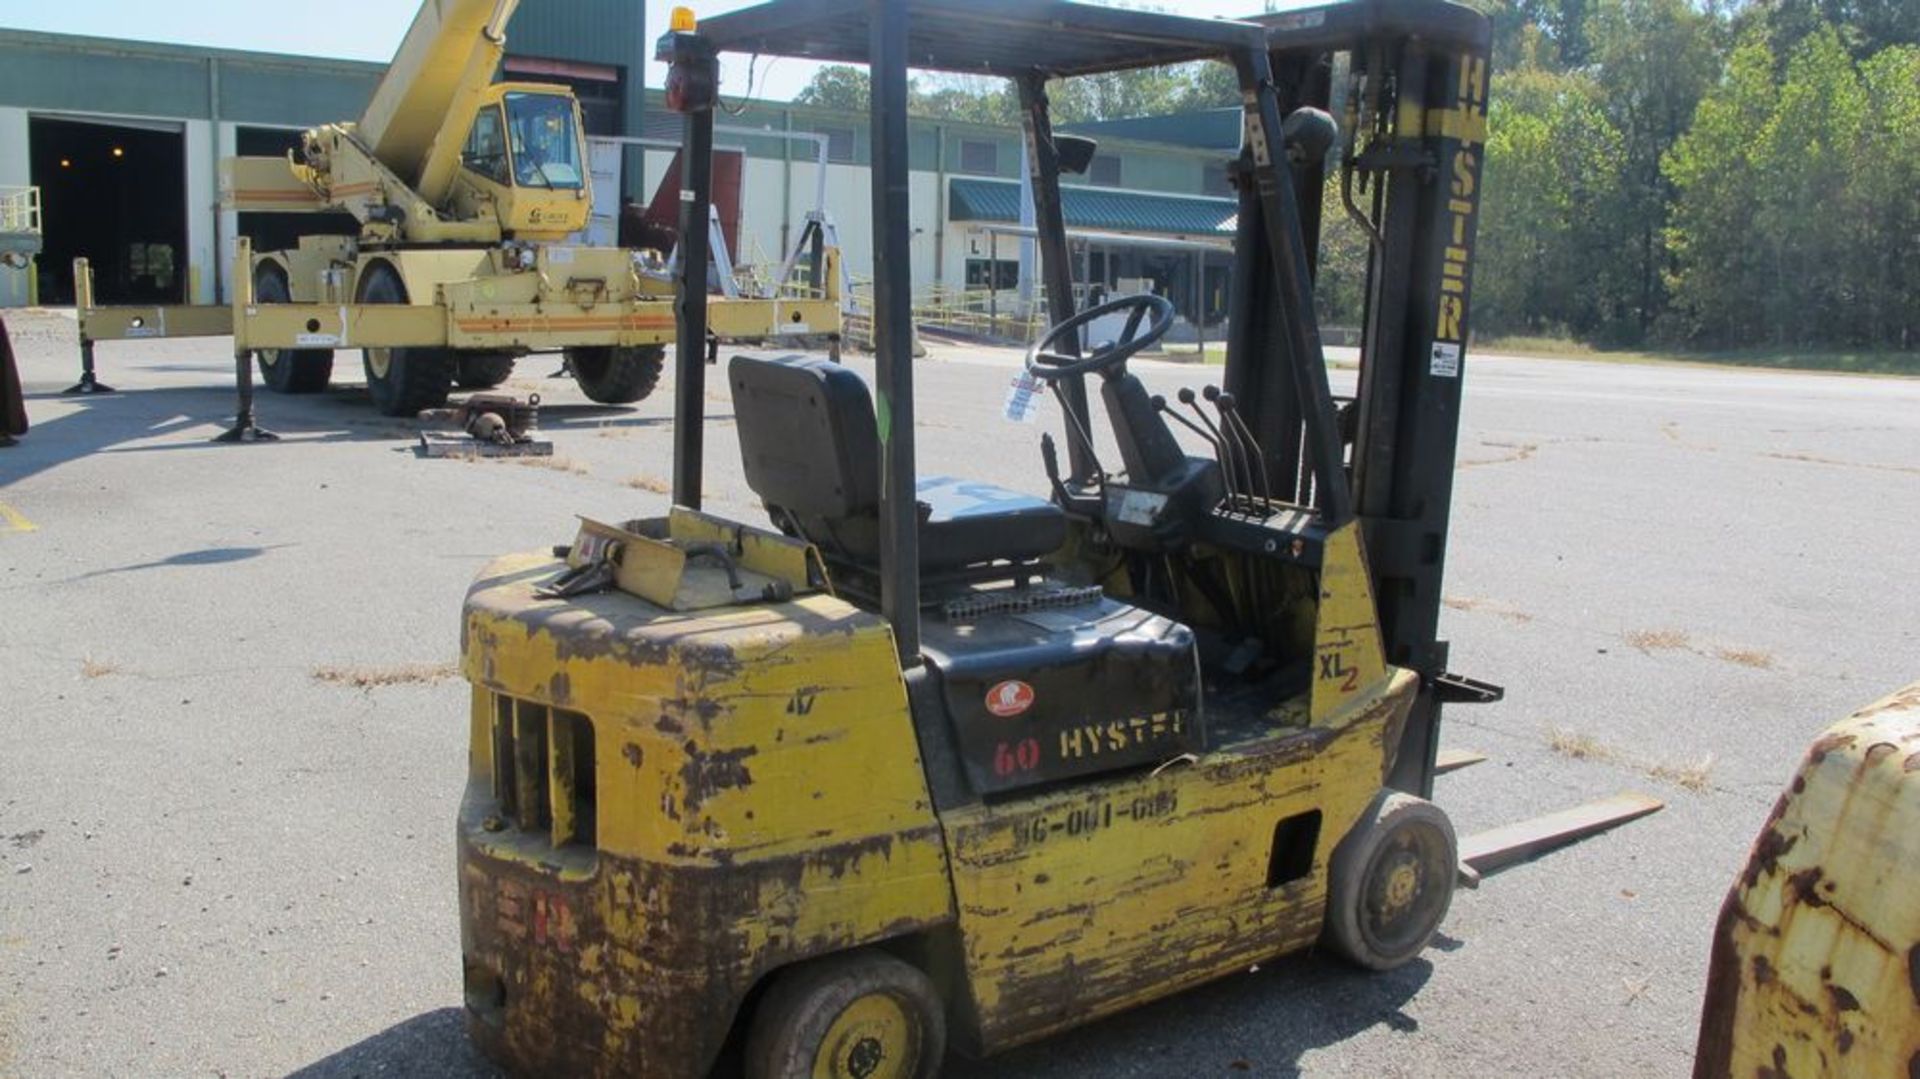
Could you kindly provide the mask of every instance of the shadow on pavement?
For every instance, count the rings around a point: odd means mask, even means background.
[[[1262,965],[1256,972],[1225,978],[982,1062],[950,1058],[944,1079],[984,1079],[1003,1076],[1085,1076],[1114,1077],[1227,1076],[1294,1077],[1302,1074],[1299,1060],[1306,1051],[1335,1045],[1378,1025],[1406,1033],[1418,1029],[1418,1022],[1402,1008],[1431,977],[1433,966],[1422,958],[1388,973],[1370,973],[1347,967],[1330,958],[1299,955]],[[1458,943],[1440,937],[1434,946],[1445,949]],[[1197,1058],[1192,1046],[1210,1046]]]
[[[471,1043],[465,1031],[462,1008],[444,1008],[412,1018],[289,1074],[289,1079],[369,1079],[376,1076],[413,1077],[435,1077],[439,1079],[503,1079],[503,1073],[492,1067]]]
[[[1296,1077],[1302,1074],[1298,1060],[1307,1051],[1334,1045],[1379,1025],[1408,1034],[1419,1026],[1402,1008],[1432,976],[1432,965],[1422,958],[1392,972],[1374,974],[1351,969],[1328,959],[1298,955],[1266,965],[1253,974],[1230,977],[988,1060],[972,1061],[950,1055],[942,1074],[947,1079],[1057,1075],[1113,1077],[1226,1076]],[[431,1076],[449,1079],[505,1079],[467,1039],[462,1008],[444,1008],[415,1017],[291,1073],[288,1079],[359,1079],[376,1076]],[[1445,951],[1460,943],[1441,936],[1434,945]],[[1211,1045],[1204,1057],[1194,1057],[1191,1045]]]

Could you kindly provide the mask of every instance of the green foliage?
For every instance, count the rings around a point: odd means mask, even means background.
[[[1465,0],[1488,15],[1494,30],[1495,67],[1475,278],[1474,324],[1481,334],[1563,334],[1606,347],[1631,347],[1656,340],[1709,349],[1920,349],[1920,0]],[[1198,64],[1061,81],[1048,87],[1057,123],[1176,113],[1237,102],[1236,78],[1224,64]],[[1361,317],[1367,238],[1342,212],[1336,183],[1329,187],[1321,246],[1320,301],[1328,324],[1353,324]],[[995,124],[1018,123],[1018,98],[1004,82],[982,78],[925,75],[913,83],[910,108],[916,115]],[[804,102],[856,112],[867,108],[867,83],[860,69],[826,68],[800,97]]]
[[[1616,230],[1632,197],[1627,185],[1628,156],[1624,137],[1600,106],[1599,88],[1586,76],[1533,71],[1511,77],[1492,106],[1485,172],[1474,319],[1480,332],[1513,333],[1561,332],[1602,339],[1620,338],[1631,321],[1635,247],[1621,243]]]
[[[1667,173],[1680,191],[1668,240],[1676,256],[1670,327],[1687,340],[1722,345],[1912,347],[1920,331],[1920,163],[1920,49],[1894,46],[1856,63],[1840,31],[1821,25],[1797,43],[1782,72],[1766,35],[1755,31],[1734,51],[1727,79],[1703,101],[1692,129],[1667,156]]]

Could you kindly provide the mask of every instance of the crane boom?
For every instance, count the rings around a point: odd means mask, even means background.
[[[358,125],[358,138],[375,157],[430,204],[439,204],[446,196],[458,171],[460,150],[483,94],[492,82],[505,52],[505,29],[520,0],[425,0]]]

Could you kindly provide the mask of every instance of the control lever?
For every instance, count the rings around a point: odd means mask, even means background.
[[[1217,445],[1209,435],[1199,427],[1172,409],[1168,404],[1164,396],[1155,395],[1149,400],[1156,411],[1181,424],[1214,447],[1217,455]]]
[[[1247,468],[1250,486],[1254,479],[1253,462],[1257,462],[1261,501],[1270,515],[1273,510],[1272,490],[1264,451],[1237,410],[1237,402],[1232,394],[1223,392],[1218,394],[1214,401],[1222,416],[1222,426],[1233,430],[1246,448],[1249,462]]]
[[[1053,492],[1063,509],[1071,505],[1071,499],[1061,478],[1057,447],[1051,433],[1043,433],[1040,446],[1043,463],[1043,469]]]
[[[1177,394],[1179,401],[1191,409],[1210,434],[1206,436],[1214,448],[1216,460],[1222,470],[1230,504],[1237,495],[1235,488],[1237,481],[1236,471],[1232,463],[1232,458],[1221,434],[1197,403],[1197,396],[1190,388],[1182,387]]]
[[[1252,465],[1246,460],[1243,448],[1227,419],[1225,412],[1221,410],[1221,438],[1230,462],[1227,467],[1235,471],[1236,483],[1242,478],[1246,481],[1241,489],[1250,502],[1254,500]],[[1202,396],[1218,410],[1222,393],[1216,386],[1208,385],[1203,388]]]

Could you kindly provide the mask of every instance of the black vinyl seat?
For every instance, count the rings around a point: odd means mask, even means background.
[[[872,399],[863,378],[848,368],[816,357],[738,354],[729,367],[746,481],[756,494],[830,556],[859,565],[876,565],[879,556],[880,446]],[[920,514],[920,559],[922,570],[938,573],[998,561],[1028,561],[1055,551],[1066,538],[1066,514],[1050,501],[988,484],[945,477],[927,477],[916,482]]]

